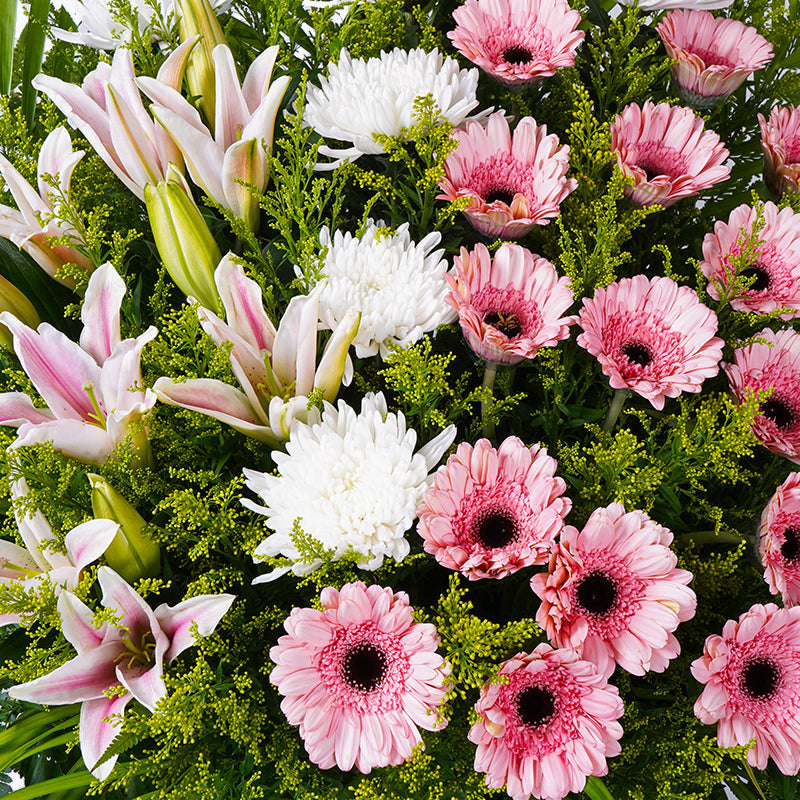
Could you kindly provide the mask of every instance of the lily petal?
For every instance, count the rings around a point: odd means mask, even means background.
[[[141,387],[142,378],[140,365],[142,348],[157,336],[158,330],[152,326],[135,339],[127,339],[118,344],[111,355],[104,363],[101,372],[98,387],[103,407],[109,416],[124,414],[133,409],[136,404],[144,401],[144,393]]]
[[[251,114],[247,106],[237,74],[233,57],[230,48],[224,44],[218,44],[211,53],[214,63],[215,95],[215,115],[214,128],[216,140],[223,152],[238,140],[242,129],[250,118]]]
[[[268,164],[263,146],[259,140],[251,138],[233,144],[227,149],[223,158],[221,180],[227,207],[238,217],[246,222],[251,231],[257,231],[259,218],[259,205],[256,197],[247,186],[242,185],[237,179],[253,185],[261,192],[266,186],[268,175]]]
[[[93,626],[94,614],[77,596],[67,591],[59,595],[57,607],[62,621],[62,631],[65,637],[73,646],[79,654],[94,650],[102,644],[106,634],[109,629],[107,622],[98,630]],[[120,641],[118,635],[115,640]]]
[[[67,455],[89,464],[102,464],[111,453],[114,445],[106,430],[96,425],[69,419],[61,419],[38,424],[25,423],[19,427],[17,440],[11,444],[10,449],[46,442],[50,442],[54,448]]]
[[[319,304],[318,293],[313,290],[311,294],[292,298],[280,322],[274,343],[272,358],[273,371],[284,386],[296,385],[295,395],[308,395],[313,388],[316,365],[318,310]]]
[[[29,395],[18,392],[0,393],[0,425],[18,427],[26,423],[37,425],[56,419],[50,410],[34,407]]]
[[[273,45],[262,52],[252,63],[248,70],[242,85],[242,93],[250,113],[254,112],[260,104],[270,84],[272,74],[279,50],[278,45]]]
[[[323,399],[329,402],[333,402],[342,383],[349,359],[348,350],[359,329],[361,316],[360,312],[350,309],[339,323],[330,338],[325,348],[314,378],[314,387],[323,390]]]
[[[136,641],[148,630],[155,632],[158,627],[152,610],[138,593],[120,576],[110,568],[106,566],[101,566],[98,571],[98,581],[103,592],[102,603],[105,607],[115,609],[122,614],[122,625],[128,628],[129,636]]]
[[[109,717],[117,715],[122,716],[128,703],[132,698],[131,694],[126,693],[121,696],[110,698],[105,696],[84,702],[81,709],[79,732],[80,749],[85,764],[94,777],[103,780],[111,774],[118,757],[114,755],[97,767],[96,765],[118,734],[119,723],[115,724],[105,721]]]
[[[141,666],[136,664],[129,667],[123,660],[117,665],[116,674],[121,684],[130,692],[132,696],[149,710],[154,712],[158,703],[168,693],[163,678],[163,656],[149,669],[143,670]]]
[[[110,520],[104,519],[94,519],[78,525],[66,534],[64,543],[69,557],[74,566],[80,570],[97,560],[106,550],[113,540],[119,528],[118,524]]]
[[[126,291],[126,284],[111,263],[107,262],[95,270],[89,280],[81,312],[81,318],[84,327],[80,337],[80,344],[83,350],[91,354],[100,366],[104,363],[120,340],[120,310],[122,301]]]
[[[12,542],[0,538],[0,579],[16,580],[27,577],[26,572],[39,572],[41,568],[26,549]]]
[[[43,142],[39,155],[37,168],[38,176],[38,188],[42,199],[47,198],[48,193],[53,191],[53,187],[41,180],[45,174],[54,176],[58,175],[59,188],[66,195],[69,190],[72,172],[85,153],[81,150],[73,152],[71,139],[67,130],[62,125],[52,131]]]
[[[162,604],[155,609],[155,615],[161,628],[165,632],[171,643],[165,654],[166,661],[170,662],[196,641],[191,631],[192,623],[196,624],[198,636],[204,637],[212,633],[221,619],[228,610],[236,598],[230,594],[196,596],[184,601],[173,607]]]
[[[156,77],[156,81],[165,86],[179,92],[183,79],[185,67],[192,50],[200,39],[200,35],[197,34],[190,37],[180,45],[171,53],[160,67]]]

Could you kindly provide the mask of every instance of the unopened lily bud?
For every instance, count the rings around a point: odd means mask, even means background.
[[[199,104],[212,131],[215,124],[215,72],[212,52],[217,45],[227,43],[218,20],[208,0],[177,0],[179,34],[181,41],[186,41],[192,37],[199,34],[201,38],[199,44],[193,50],[186,67],[185,76],[189,92],[193,95],[200,97]]]
[[[156,576],[161,572],[160,549],[158,544],[144,534],[147,522],[122,495],[97,474],[89,473],[92,507],[95,518],[111,519],[121,527],[105,552],[105,557],[109,565],[128,582],[132,583],[140,578]]]
[[[28,299],[20,290],[4,277],[0,276],[0,312],[7,311],[29,327],[35,330],[41,321],[34,307]],[[8,350],[13,350],[13,336],[6,326],[0,324],[0,345]]]
[[[221,259],[221,253],[197,206],[191,196],[182,176],[170,166],[170,172],[166,180],[146,185],[144,189],[145,202],[154,239],[165,268],[176,284],[185,294],[198,300],[202,306],[213,310],[217,308],[219,296],[214,280],[214,272]]]
[[[323,398],[329,402],[333,402],[343,381],[348,363],[348,351],[351,344],[358,332],[361,318],[360,312],[350,309],[335,329],[325,348],[315,375],[314,386],[323,392]]]

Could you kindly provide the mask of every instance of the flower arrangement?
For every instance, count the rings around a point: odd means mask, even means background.
[[[482,800],[675,800],[792,800],[800,785],[800,252],[798,16],[797,2],[552,0],[114,0],[72,0],[57,9],[44,0],[2,14],[0,58],[0,791],[11,798],[214,800]]]

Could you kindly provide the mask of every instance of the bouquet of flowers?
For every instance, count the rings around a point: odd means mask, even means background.
[[[0,793],[10,797],[355,800],[614,799],[795,798],[800,770],[800,472],[800,13],[797,0],[646,0],[626,6],[607,0],[64,0],[33,0],[17,21],[17,2],[4,2],[0,31],[0,375]]]

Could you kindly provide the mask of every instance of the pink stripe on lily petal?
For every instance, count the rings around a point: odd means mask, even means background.
[[[108,717],[124,714],[125,708],[132,698],[128,692],[123,695],[111,698],[104,697],[84,702],[81,709],[79,738],[82,757],[87,768],[96,778],[102,780],[110,775],[118,757],[114,755],[97,767],[97,763],[116,737],[120,723],[115,724],[105,721]]]
[[[157,336],[157,329],[151,325],[145,332],[135,339],[127,339],[116,346],[113,353],[105,362],[102,367],[98,389],[102,404],[108,413],[124,414],[143,401],[145,393],[140,390],[131,390],[135,385],[142,386],[140,362],[142,348]]]
[[[35,680],[8,689],[9,695],[17,699],[44,705],[54,705],[69,704],[102,697],[104,690],[117,683],[114,667],[114,659],[125,647],[119,642],[110,642],[78,655],[57,669]]]
[[[98,571],[98,580],[103,591],[102,604],[107,608],[117,609],[122,615],[122,625],[127,626],[131,639],[138,639],[147,630],[157,631],[157,624],[152,610],[146,603],[126,581],[113,570],[106,566],[101,566]]]
[[[54,419],[54,415],[47,408],[36,408],[28,395],[18,392],[0,393],[0,424],[17,427],[29,422],[36,425],[48,422]]]
[[[93,519],[79,525],[67,533],[64,542],[68,554],[74,566],[80,570],[97,560],[106,550],[113,540],[120,527],[117,523],[107,519]]]
[[[251,115],[244,98],[231,51],[227,45],[219,44],[213,49],[212,56],[215,67],[215,139],[220,144],[223,151],[239,140],[241,130],[247,122]]]
[[[87,352],[91,354],[99,365],[103,364],[120,340],[120,323],[119,319],[121,303],[126,291],[126,285],[111,263],[107,262],[95,270],[90,278],[81,312],[81,320],[84,326],[80,338],[80,345]]]
[[[197,627],[197,634],[202,637],[210,634],[216,627],[235,599],[235,595],[221,594],[197,596],[184,601],[172,608],[164,604],[155,609],[155,615],[162,629],[172,642],[165,655],[166,662],[171,662],[181,653],[195,642],[195,637],[190,630],[194,622]]]
[[[144,670],[140,664],[129,665],[124,658],[117,664],[116,673],[120,683],[128,689],[135,699],[151,711],[155,711],[157,704],[168,693],[162,676],[163,670],[163,653],[159,659],[157,653],[156,662],[150,669]],[[166,640],[162,644],[162,650],[166,645]],[[160,638],[166,639],[162,633]]]
[[[58,609],[62,622],[62,631],[66,639],[73,645],[79,654],[87,652],[96,648],[101,644],[108,629],[108,623],[104,624],[99,630],[93,626],[94,612],[90,609],[78,598],[70,592],[61,592],[58,601]]]
[[[184,70],[188,59],[192,50],[201,38],[199,34],[196,34],[185,41],[170,54],[158,70],[156,81],[173,90],[179,91],[183,80]]]

